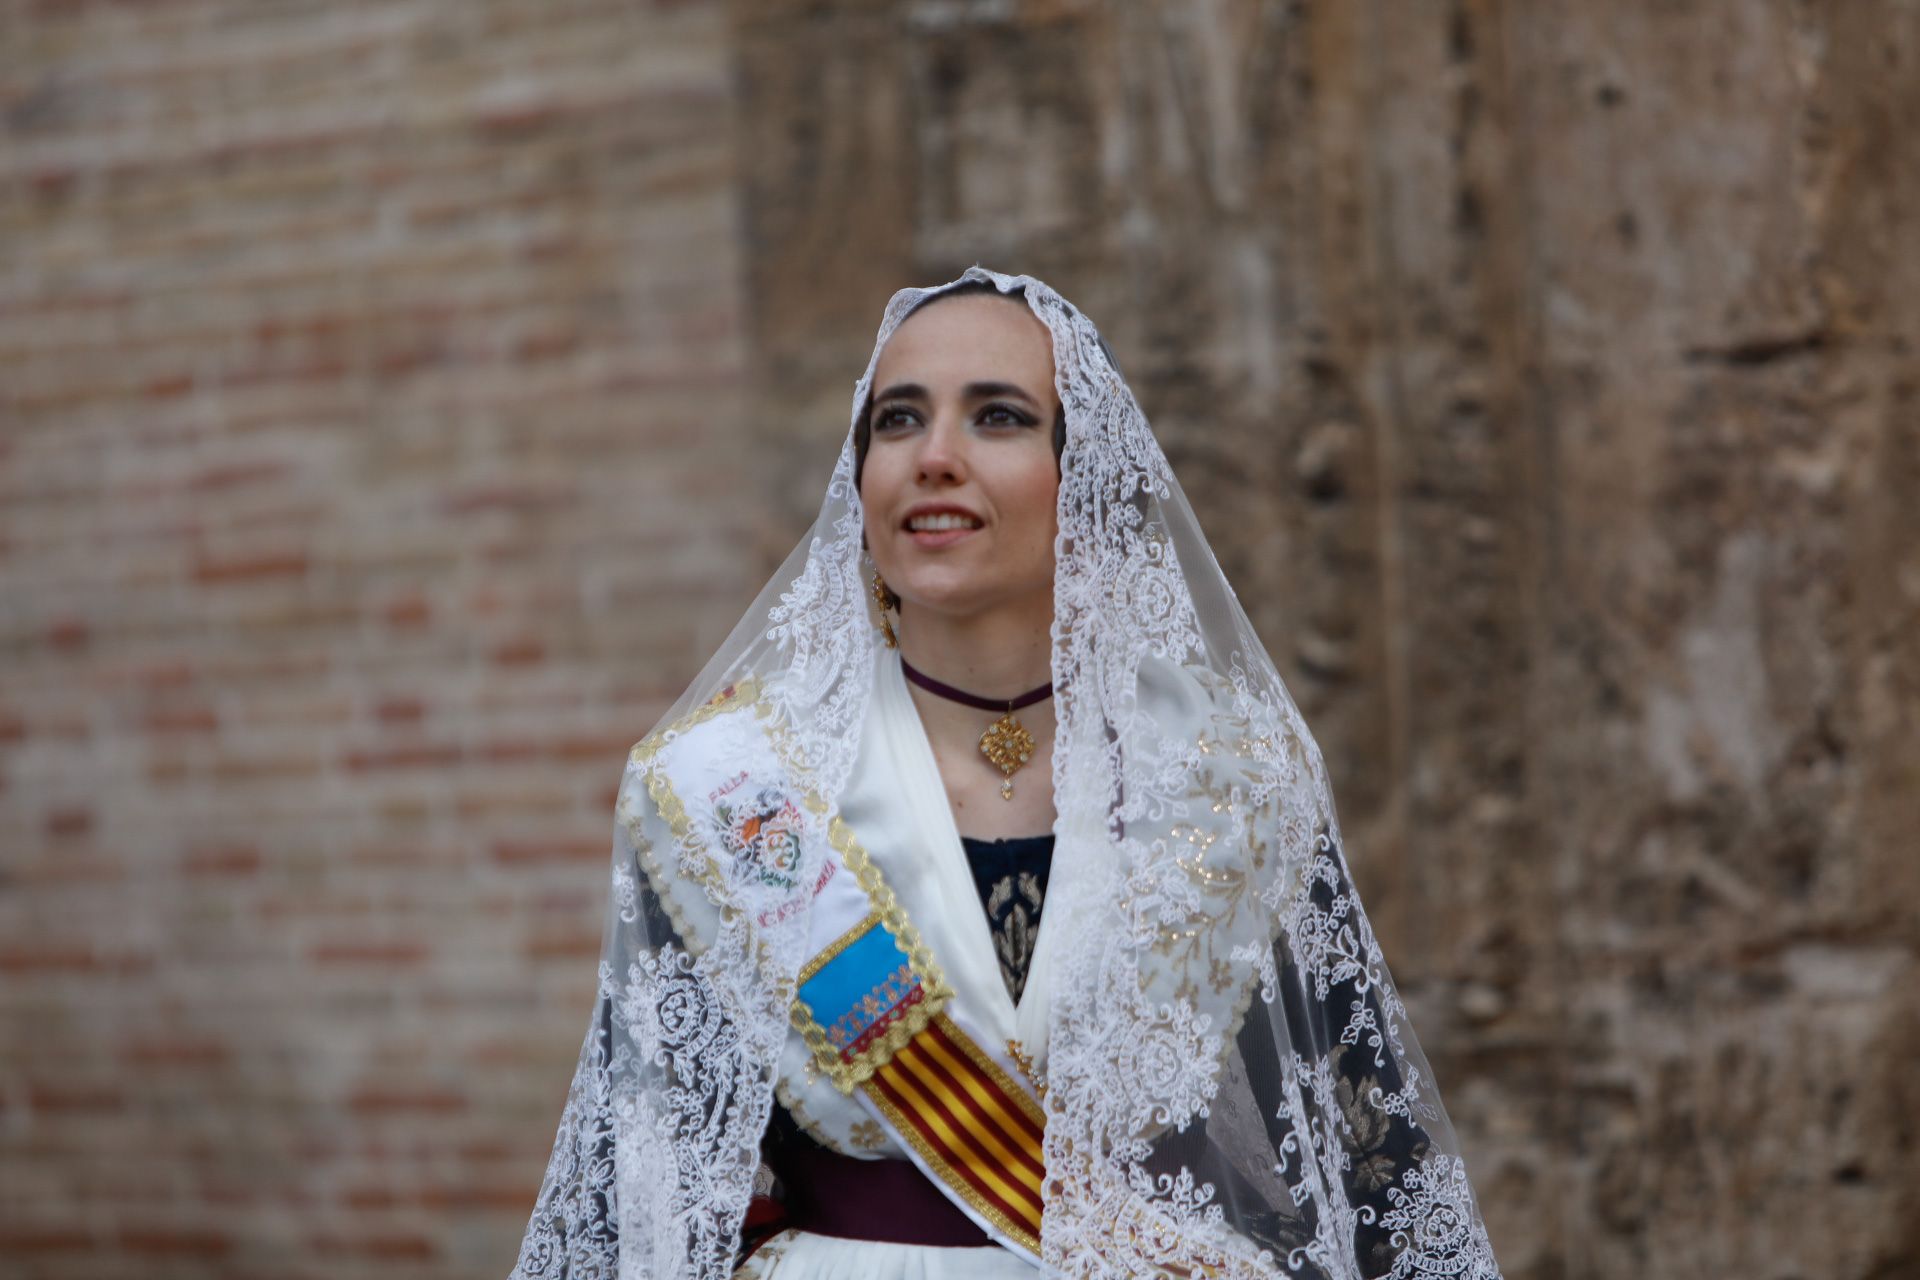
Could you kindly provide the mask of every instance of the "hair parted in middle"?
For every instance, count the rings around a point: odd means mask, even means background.
[[[932,295],[920,301],[902,318],[901,323],[929,305],[957,297],[977,295],[989,295],[1010,301],[1026,308],[1024,286],[1003,293],[988,281],[970,280],[944,292]],[[862,404],[855,430],[855,488],[859,488],[863,474],[864,462],[870,443],[874,393],[870,387]],[[1066,422],[1064,404],[1056,409],[1052,430],[1052,447],[1057,465],[1065,448]]]

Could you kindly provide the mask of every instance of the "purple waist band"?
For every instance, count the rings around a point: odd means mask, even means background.
[[[785,1192],[786,1226],[820,1234],[858,1240],[942,1247],[993,1245],[992,1239],[908,1159],[863,1160],[839,1154],[804,1140],[783,1151],[778,1172]]]

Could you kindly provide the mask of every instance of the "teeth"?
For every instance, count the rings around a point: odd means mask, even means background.
[[[979,527],[980,522],[970,517],[952,513],[915,516],[909,522],[909,528],[914,531],[940,531],[956,529],[970,529]]]

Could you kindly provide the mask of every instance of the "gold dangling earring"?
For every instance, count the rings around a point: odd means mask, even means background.
[[[872,592],[880,613],[880,624],[887,647],[897,649],[897,638],[887,614],[889,609],[898,607],[900,598],[887,587],[876,566],[872,575]]]

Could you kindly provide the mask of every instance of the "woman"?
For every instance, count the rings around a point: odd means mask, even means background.
[[[661,727],[633,749],[620,797],[600,998],[515,1276],[843,1276],[1497,1276],[1497,1269],[1434,1087],[1347,875],[1321,756],[1220,572],[1133,398],[1090,321],[1041,282],[972,268],[950,285],[895,294],[854,399],[854,419],[816,524]]]

